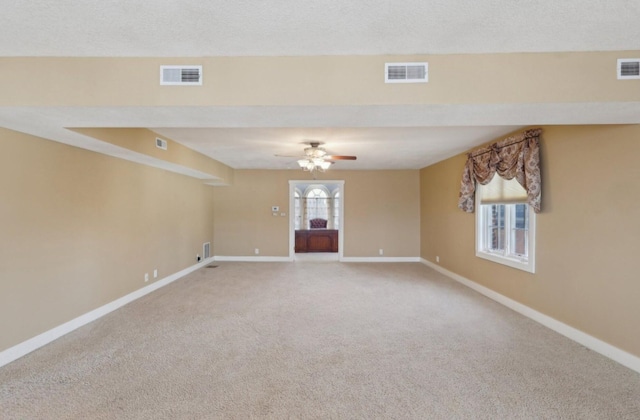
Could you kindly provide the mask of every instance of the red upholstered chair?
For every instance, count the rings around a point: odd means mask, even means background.
[[[310,228],[313,229],[326,229],[327,225],[327,219],[316,218],[310,220]]]

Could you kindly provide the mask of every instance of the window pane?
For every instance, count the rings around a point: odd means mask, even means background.
[[[528,227],[527,208],[527,204],[515,204],[515,227],[519,229],[525,229]]]
[[[294,229],[299,230],[301,225],[302,216],[301,207],[301,199],[300,194],[296,191],[294,194],[294,206],[295,212],[294,217],[295,215],[294,224]]]
[[[314,188],[309,191],[306,196],[306,212],[307,220],[318,218],[328,220],[329,213],[328,208],[329,202],[327,193],[323,190],[318,188]]]
[[[339,212],[340,198],[340,194],[341,193],[337,192],[334,195],[334,229],[339,229]]]
[[[505,205],[499,204],[491,205],[486,206],[488,215],[487,226],[487,249],[491,251],[497,251],[504,252],[505,248]]]
[[[513,206],[513,218],[514,220],[512,224],[511,235],[511,253],[515,255],[527,257],[528,253],[528,249],[527,245],[528,241],[528,211],[526,204],[517,204]]]

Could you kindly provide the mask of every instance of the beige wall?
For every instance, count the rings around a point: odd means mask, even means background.
[[[419,233],[420,222],[419,197],[419,170],[389,171],[332,171],[319,175],[318,180],[344,180],[344,257],[379,257],[378,250],[383,247],[385,257],[418,257],[420,252]],[[289,180],[310,180],[310,175],[299,170],[236,170],[234,186],[215,188],[214,233],[216,240],[213,253],[218,256],[254,256],[254,248],[260,249],[260,256],[288,257],[289,253],[289,217],[274,217],[271,212],[271,206],[277,206],[288,213],[289,201]]]
[[[110,157],[0,128],[0,224],[0,351],[26,340],[153,282],[153,270],[158,269],[160,279],[195,264],[204,242],[213,241],[213,189],[192,178]],[[150,273],[150,283],[144,283],[144,273]]]
[[[609,52],[535,53],[442,55],[380,56],[266,57],[130,58],[0,58],[0,105],[13,106],[160,106],[331,105],[524,103],[626,101],[637,100],[637,90],[640,81],[629,80],[622,83],[616,80],[616,58],[637,57],[640,51],[614,51]],[[429,61],[429,84],[384,84],[384,64],[389,61]],[[164,64],[203,65],[203,83],[201,87],[159,86],[159,66]]]
[[[460,155],[421,170],[421,241],[422,257],[434,263],[438,255],[443,267],[635,355],[640,357],[640,277],[638,273],[638,256],[640,232],[640,167],[637,162],[640,151],[640,126],[543,126],[541,157],[543,192],[543,208],[537,219],[536,274],[531,274],[475,257],[474,236],[475,216],[456,209],[458,193],[465,156]]]

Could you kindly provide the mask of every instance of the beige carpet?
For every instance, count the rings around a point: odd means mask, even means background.
[[[505,308],[417,263],[342,264],[335,262],[298,262],[294,263],[220,263],[217,269],[202,269],[44,347],[0,369],[0,419],[199,419],[203,418],[396,419],[454,418],[505,419],[531,418],[600,419],[640,419],[640,375],[609,360]]]

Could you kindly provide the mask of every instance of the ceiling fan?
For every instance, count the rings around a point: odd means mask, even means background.
[[[324,143],[317,141],[304,142],[310,146],[304,149],[304,156],[293,156],[275,155],[282,157],[298,157],[299,159],[297,162],[300,167],[305,171],[313,172],[318,171],[323,172],[338,160],[356,160],[357,156],[331,155],[327,154],[327,152],[324,148],[319,146]]]

